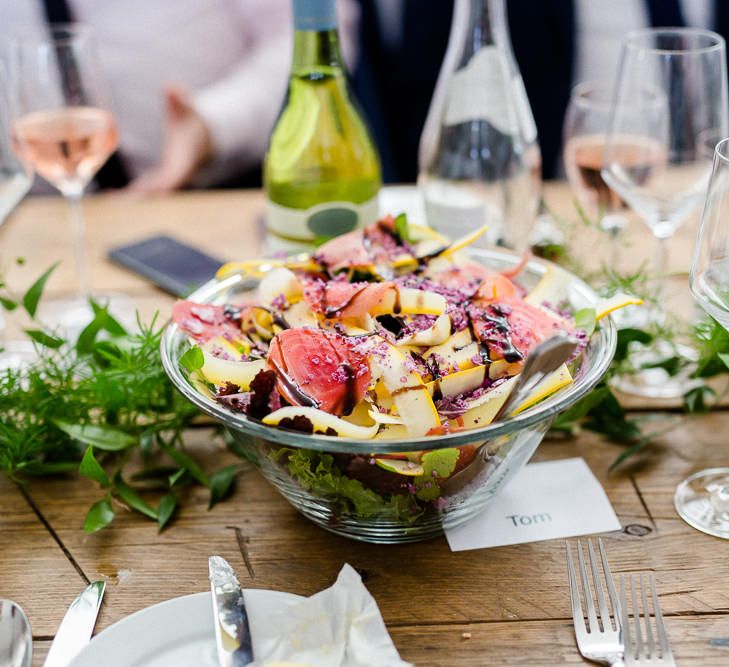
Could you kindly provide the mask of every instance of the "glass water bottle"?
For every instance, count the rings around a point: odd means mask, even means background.
[[[504,0],[456,0],[448,46],[420,143],[418,181],[423,193],[429,223],[444,234],[454,237],[467,233],[487,223],[489,227],[484,243],[499,242],[518,250],[526,249],[539,204],[541,158],[535,125],[522,80],[511,47]]]

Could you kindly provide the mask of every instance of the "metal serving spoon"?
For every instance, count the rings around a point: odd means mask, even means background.
[[[32,659],[32,634],[30,624],[22,608],[13,601],[0,599],[0,665],[11,667],[30,667]]]
[[[578,341],[564,333],[560,332],[535,347],[528,356],[524,366],[505,402],[493,418],[492,423],[499,420],[525,401],[534,389],[548,376],[569,360],[578,345]]]
[[[521,372],[517,377],[513,388],[502,406],[495,415],[491,423],[495,423],[503,417],[508,415],[529,396],[532,391],[549,375],[555,371],[573,355],[578,344],[577,340],[561,332],[536,346],[530,353]],[[489,450],[484,443],[471,463],[464,468],[441,483],[441,488],[446,495],[453,496],[481,474],[489,465]]]

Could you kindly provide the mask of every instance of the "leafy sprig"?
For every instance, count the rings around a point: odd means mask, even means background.
[[[715,320],[709,316],[692,328],[676,318],[669,318],[661,324],[651,323],[642,328],[630,327],[619,329],[616,354],[606,377],[588,396],[558,417],[552,427],[552,433],[573,434],[583,428],[599,433],[612,441],[626,446],[609,467],[612,470],[645,448],[659,437],[676,427],[684,418],[673,420],[667,427],[646,434],[638,418],[631,417],[621,405],[611,388],[611,378],[622,374],[639,372],[647,368],[663,368],[671,377],[683,373],[692,362],[680,354],[675,343],[680,340],[696,350],[698,354],[691,377],[697,380],[708,380],[727,373],[729,369],[729,333]],[[628,273],[621,273],[613,267],[603,265],[597,270],[588,270],[573,254],[568,244],[561,241],[556,243],[548,238],[534,250],[536,254],[558,262],[584,279],[606,297],[618,292],[632,293],[643,299],[647,308],[655,306],[654,276],[650,274],[645,264]],[[702,383],[688,389],[683,398],[683,411],[688,415],[706,412],[718,405],[729,389],[729,384],[719,395],[712,387]],[[631,347],[637,344],[648,345],[656,339],[668,343],[669,354],[657,362],[637,368],[628,361]],[[575,202],[578,220],[573,223],[550,212],[557,229],[555,238],[562,239],[570,238],[581,225],[606,233],[597,222],[591,220],[579,203]],[[587,321],[587,314],[579,311],[576,315]]]
[[[32,325],[24,331],[35,347],[37,358],[30,365],[0,370],[0,469],[8,478],[24,484],[31,476],[65,474],[75,471],[98,484],[103,495],[89,510],[83,522],[85,531],[94,532],[110,524],[118,507],[125,507],[155,521],[161,531],[176,513],[180,489],[189,484],[202,484],[210,489],[210,507],[224,498],[231,489],[240,466],[227,466],[208,474],[185,448],[184,433],[199,412],[175,391],[164,372],[159,354],[162,327],[157,325],[155,316],[148,326],[138,321],[136,331],[128,332],[105,307],[92,301],[93,319],[74,340],[43,325],[37,315],[44,287],[57,265],[51,267],[21,296],[13,295],[3,283],[0,301],[7,310],[23,309]],[[199,362],[193,351],[188,361],[192,366]],[[160,467],[160,461],[170,462]]]

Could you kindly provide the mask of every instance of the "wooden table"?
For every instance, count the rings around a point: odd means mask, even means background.
[[[31,620],[35,641],[34,665],[40,665],[68,604],[88,581],[103,577],[109,584],[97,627],[99,631],[136,610],[173,597],[207,589],[207,556],[217,552],[233,562],[245,586],[279,589],[309,595],[331,584],[345,561],[362,571],[402,657],[420,666],[506,664],[559,665],[582,662],[575,648],[568,601],[563,542],[552,541],[479,551],[451,553],[444,538],[416,545],[392,546],[365,545],[329,534],[300,517],[255,470],[246,467],[231,499],[208,511],[206,490],[194,490],[171,527],[158,536],[155,525],[129,512],[119,512],[112,528],[89,536],[80,529],[85,510],[100,494],[89,480],[70,478],[32,482],[24,489],[0,479],[0,596],[20,602]],[[671,503],[675,484],[691,472],[712,465],[726,465],[729,454],[726,438],[729,417],[724,411],[684,421],[621,472],[608,475],[607,468],[621,448],[589,433],[569,441],[545,441],[535,458],[541,460],[583,456],[606,489],[625,529],[604,536],[614,572],[654,571],[672,645],[680,665],[729,665],[729,563],[727,543],[692,530],[678,518]],[[262,237],[263,196],[257,192],[217,192],[179,195],[141,202],[112,196],[87,200],[88,241],[94,287],[125,292],[148,317],[156,308],[167,314],[173,300],[134,276],[109,264],[103,256],[109,247],[165,231],[226,259],[256,257]],[[69,256],[66,211],[58,199],[32,199],[25,202],[0,231],[0,252],[5,266],[19,253],[27,259],[25,267],[10,267],[9,280],[25,284],[55,259]],[[194,453],[212,468],[231,457],[214,441],[208,428],[200,428],[190,433]],[[674,244],[674,269],[685,272],[692,244],[693,225],[685,226]],[[629,231],[624,261],[647,247],[648,234],[637,224]],[[547,186],[545,198],[555,209],[570,212],[569,197],[561,183]],[[48,286],[55,293],[71,290],[73,282],[68,261]],[[235,529],[240,531],[253,569],[248,577]],[[650,415],[658,427],[676,415],[659,411]],[[676,291],[685,291],[685,276],[677,278]]]

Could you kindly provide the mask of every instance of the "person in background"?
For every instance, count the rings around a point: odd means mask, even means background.
[[[13,34],[44,29],[45,23],[80,21],[93,27],[120,135],[120,150],[99,174],[98,187],[127,187],[129,191],[142,194],[164,193],[191,185],[206,186],[260,184],[260,166],[270,134],[285,93],[292,50],[291,0],[116,0],[107,3],[96,0],[27,0],[0,3],[0,44],[7,44]],[[357,17],[356,7],[342,0],[340,10],[345,57],[353,58],[352,39]]]
[[[727,37],[729,33],[729,2],[725,0],[525,0],[506,0],[513,49],[523,78],[538,130],[544,178],[554,178],[559,174],[563,122],[572,86],[584,80],[611,80],[615,76],[623,35],[631,30],[651,26],[692,26],[712,29]],[[355,87],[371,125],[381,154],[385,182],[413,182],[417,176],[418,142],[448,40],[453,2],[446,0],[359,0],[361,10],[359,67],[354,76]]]

